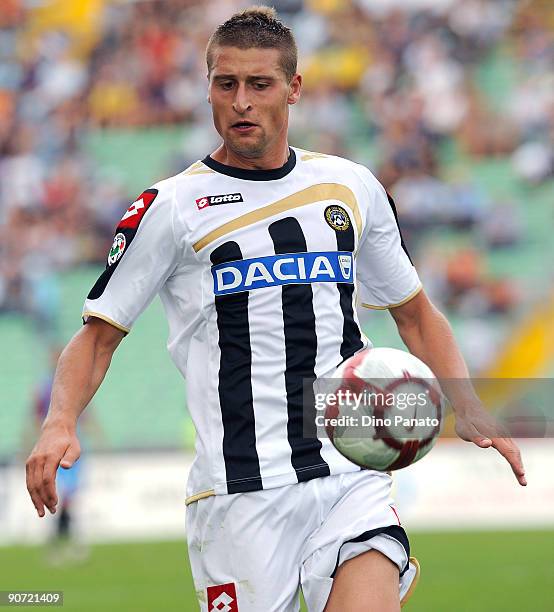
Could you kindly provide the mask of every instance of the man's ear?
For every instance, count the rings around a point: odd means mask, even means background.
[[[302,83],[302,76],[299,74],[295,74],[292,78],[289,87],[289,94],[287,99],[288,105],[296,104],[300,98]]]

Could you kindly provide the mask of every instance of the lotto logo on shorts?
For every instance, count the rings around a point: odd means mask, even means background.
[[[211,586],[207,588],[208,612],[239,612],[236,593],[235,585],[234,583],[222,584],[224,585]]]

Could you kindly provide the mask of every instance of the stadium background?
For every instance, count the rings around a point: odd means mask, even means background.
[[[107,378],[90,409],[99,425],[85,445],[88,468],[77,521],[83,538],[94,543],[90,557],[80,563],[51,568],[36,545],[48,538],[52,516],[39,523],[25,495],[23,462],[30,448],[33,398],[39,383],[49,374],[51,355],[77,331],[82,301],[103,266],[116,223],[137,194],[157,180],[182,170],[217,146],[206,95],[203,49],[213,28],[245,3],[240,1],[150,0],[0,0],[0,377],[0,589],[65,589],[68,610],[194,610],[194,596],[182,537],[184,482],[193,438],[182,383],[165,350],[166,326],[158,300],[148,309],[118,351]],[[271,3],[296,32],[306,84],[301,102],[292,112],[291,145],[348,157],[368,165],[395,197],[405,238],[428,293],[449,318],[474,376],[549,379],[554,375],[554,11],[552,2],[504,0],[282,0]],[[554,610],[552,545],[554,541],[554,455],[550,439],[523,441],[531,485],[521,492],[498,458],[446,439],[420,465],[398,474],[398,500],[425,575],[409,610]],[[387,312],[360,312],[366,333],[377,345],[402,346]]]

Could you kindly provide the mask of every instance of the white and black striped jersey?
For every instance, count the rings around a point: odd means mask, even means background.
[[[196,456],[186,489],[190,500],[209,495],[252,491],[360,469],[340,455],[326,438],[303,435],[303,383],[327,374],[369,343],[360,330],[355,308],[357,293],[362,304],[382,309],[408,300],[420,290],[419,278],[402,244],[392,200],[368,169],[345,159],[292,148],[285,166],[271,170],[246,170],[223,165],[208,156],[181,173],[149,188],[132,204],[118,225],[106,268],[90,292],[84,305],[83,318],[100,317],[126,332],[157,293],[161,298],[169,323],[168,350],[187,382],[188,407],[197,431]]]

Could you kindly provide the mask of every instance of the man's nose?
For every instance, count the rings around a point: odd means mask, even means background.
[[[238,89],[237,87],[235,98],[233,104],[233,110],[239,114],[243,114],[252,108],[249,100],[245,84],[239,84]]]

